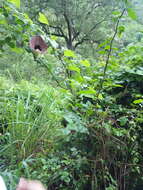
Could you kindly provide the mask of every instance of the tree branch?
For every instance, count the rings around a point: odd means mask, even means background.
[[[97,94],[97,98],[99,96],[101,89],[102,91],[104,80],[105,82],[106,73],[108,65],[110,60],[110,55],[111,57],[113,43],[118,31],[118,27],[120,22],[120,20],[122,17],[125,11],[125,10],[124,8],[121,14],[118,18],[115,28],[115,31],[112,38],[110,42],[110,46],[107,56],[104,69],[103,73],[103,77],[100,82],[100,85],[98,93]]]
[[[104,18],[104,19],[97,23],[89,30],[87,34],[86,34],[81,38],[82,39],[78,41],[74,46],[76,49],[77,47],[78,46],[84,42],[84,41],[88,41],[91,39],[88,38],[92,31],[93,32],[97,26],[106,20],[106,18]],[[97,40],[97,42],[98,42],[98,41]]]
[[[74,48],[76,48],[84,42],[87,41],[93,41],[91,42],[99,44],[99,41],[94,40],[87,38],[82,38],[82,40],[78,42],[74,45]]]
[[[57,84],[58,86],[66,90],[68,90],[68,89],[62,86],[62,85],[55,76],[52,72],[48,66],[49,65],[45,63],[45,60],[39,59],[35,59],[36,62],[39,63],[47,69]]]
[[[43,28],[46,34],[50,35],[54,35],[59,37],[63,37],[66,41],[67,39],[67,37],[64,33],[62,29],[63,28],[61,28],[57,26],[53,26],[49,25],[49,28],[51,28],[55,29],[55,32],[51,32],[47,30],[49,29],[43,24],[42,23],[42,28]],[[56,32],[56,30],[57,30],[57,31]]]
[[[80,32],[78,31],[74,33],[72,40],[73,42],[80,34]]]
[[[72,44],[72,29],[68,16],[67,17],[66,13],[64,13],[64,17],[67,24],[68,32],[68,41],[70,44],[71,46]]]
[[[93,6],[92,6],[90,11],[88,11],[85,17],[85,19],[89,19],[87,18],[93,13],[91,12],[95,11],[95,9],[103,5],[101,4],[103,3],[99,3],[95,4],[93,2]]]

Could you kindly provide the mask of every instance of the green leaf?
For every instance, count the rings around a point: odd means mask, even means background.
[[[103,100],[103,97],[101,93],[98,95],[98,98],[101,100]]]
[[[46,17],[43,13],[39,13],[39,18],[38,19],[40,23],[41,21],[41,23],[49,25],[48,19]]]
[[[7,0],[12,3],[18,8],[20,8],[20,0]]]
[[[79,92],[79,94],[88,95],[92,94],[96,94],[96,91],[94,89],[90,89],[88,90],[83,90]]]
[[[69,50],[65,50],[64,52],[64,56],[69,57],[74,57],[72,58],[76,57],[75,53],[73,51]]]
[[[78,72],[79,74],[80,72],[80,68],[79,68],[75,65],[74,64],[70,64],[68,67],[69,70]]]
[[[112,87],[121,87],[122,89],[123,85],[117,84],[113,84]]]
[[[25,12],[24,15],[24,16],[27,21],[31,24],[33,24],[33,22]]]
[[[90,67],[90,64],[88,60],[82,60],[81,59],[80,64],[86,67]]]
[[[118,16],[122,13],[119,11],[113,11],[112,14],[116,16]]]
[[[124,116],[122,117],[121,117],[117,120],[119,121],[121,126],[123,126],[127,123],[128,119],[128,118]]]
[[[97,52],[102,55],[106,54],[106,51],[104,50],[99,51]]]
[[[111,126],[107,123],[105,123],[104,125],[104,129],[105,128],[107,133],[111,133]]]
[[[107,45],[107,47],[106,45],[104,49],[106,50],[110,50],[111,46],[110,48],[110,45]]]
[[[51,39],[56,41],[58,38],[57,36],[53,35],[50,36]]]
[[[125,27],[123,26],[119,26],[118,28],[118,32],[119,38],[124,31],[125,31]]]
[[[78,73],[74,75],[74,79],[79,82],[83,82],[84,80],[82,76],[81,77],[80,73]]]
[[[4,24],[3,25],[7,24],[7,22],[4,16],[5,15],[0,14],[0,24]]]
[[[15,48],[11,48],[12,51],[17,53],[20,54],[24,52],[25,51],[21,48],[13,47]]]
[[[11,41],[9,43],[8,41],[8,45],[12,48],[15,48],[15,43]]]
[[[4,20],[0,20],[0,24],[4,25],[7,24],[7,21],[3,19]]]
[[[135,104],[138,104],[143,103],[143,99],[139,99],[132,102]]]
[[[58,43],[54,40],[53,40],[50,38],[48,38],[48,40],[53,48],[56,48],[54,49],[58,48]],[[53,53],[53,50],[52,51]]]
[[[127,10],[129,17],[133,19],[134,20],[138,19],[137,18],[136,12],[131,8],[128,8]]]

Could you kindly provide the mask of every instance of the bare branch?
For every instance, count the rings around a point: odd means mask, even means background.
[[[72,34],[71,36],[72,30],[71,25],[68,17],[64,12],[64,17],[67,24],[68,32],[69,41],[71,42],[72,40]]]
[[[103,3],[99,3],[95,4],[93,3],[92,7],[91,5],[91,10],[87,12],[86,16],[85,17],[86,21],[90,15],[91,15],[94,10],[95,12],[95,9],[103,5],[101,4]]]
[[[121,14],[118,18],[115,28],[115,31],[113,36],[110,42],[110,48],[108,52],[107,57],[105,64],[104,70],[103,73],[103,77],[100,84],[99,90],[97,96],[98,98],[98,94],[99,96],[101,89],[102,91],[103,84],[105,80],[107,68],[110,60],[110,57],[112,50],[113,43],[118,31],[118,27],[120,22],[120,20],[122,17],[125,11],[125,10],[124,8]]]
[[[61,28],[57,26],[52,26],[50,25],[48,29],[44,24],[42,24],[42,28],[43,28],[46,34],[50,35],[54,35],[59,37],[63,37],[66,41],[67,39],[67,37],[64,33],[62,29],[63,28]],[[49,28],[51,28],[55,30],[55,32],[50,32]]]
[[[107,20],[106,19],[105,17],[104,19],[103,19],[97,23],[92,27],[88,33],[90,33],[94,31],[97,26]]]
[[[94,25],[87,33],[87,34],[84,35],[81,40],[80,40],[75,44],[75,48],[81,44],[85,41],[87,41],[91,40],[89,37],[94,30],[95,30],[98,25],[107,20],[106,19],[105,17],[104,19]],[[94,42],[95,42],[95,41],[94,40]],[[98,42],[98,41],[97,40],[97,42]]]
[[[82,40],[78,42],[74,45],[74,48],[76,48],[84,42],[86,41],[90,41],[90,42],[99,44],[100,42],[96,40],[92,40],[89,38],[82,38]]]
[[[80,34],[79,30],[78,32],[75,32],[74,36],[73,34],[72,43]]]

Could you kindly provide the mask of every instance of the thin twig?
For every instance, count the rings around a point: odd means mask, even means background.
[[[49,72],[58,85],[60,87],[66,90],[69,90],[67,88],[63,87],[56,77],[54,75],[48,66],[44,61],[40,60],[34,60],[40,63],[41,65],[41,62],[43,66],[46,67]]]
[[[103,84],[105,80],[107,68],[110,60],[110,55],[111,57],[113,43],[118,31],[118,27],[120,22],[120,20],[122,17],[125,11],[125,10],[124,8],[121,14],[118,18],[115,28],[115,31],[113,36],[110,42],[110,46],[107,56],[104,69],[103,74],[103,79],[102,77],[101,81],[98,93],[97,92],[97,97],[98,97],[103,87]]]
[[[63,66],[63,67],[65,70],[65,77],[68,77],[69,79],[69,74],[65,64],[63,60],[62,59],[61,55],[58,53],[54,56],[56,56]]]

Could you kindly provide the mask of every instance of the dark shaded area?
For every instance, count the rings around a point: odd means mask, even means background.
[[[37,49],[41,51],[42,51],[42,47],[41,49],[40,45],[35,45],[34,49],[37,50]]]

